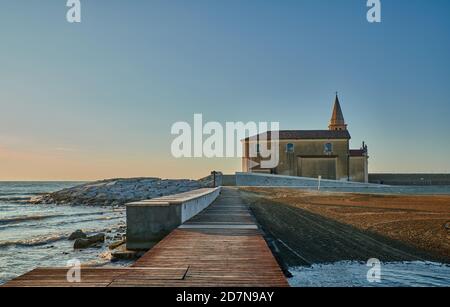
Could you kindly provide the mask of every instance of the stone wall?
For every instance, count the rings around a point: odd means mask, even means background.
[[[236,186],[236,176],[234,175],[223,175],[222,178],[222,186]]]
[[[298,160],[298,169],[299,171],[298,176],[303,177],[313,178],[317,178],[321,175],[323,179],[329,179],[334,180],[336,179],[337,159],[336,157],[323,157],[317,158],[311,157],[307,158],[303,158],[299,157]]]
[[[355,157],[350,157],[350,179],[351,181],[360,182],[368,182],[368,164],[367,157],[365,156],[357,156]]]
[[[319,182],[318,179],[308,178],[289,176],[271,175],[267,174],[245,173],[236,173],[236,186],[261,186],[284,187],[318,187]],[[381,186],[376,184],[363,183],[343,181],[331,180],[321,180],[321,187],[326,188],[355,187],[376,187]]]
[[[397,185],[450,185],[450,174],[397,174],[389,173],[379,174],[373,173],[375,174],[369,174],[369,182],[378,184]]]

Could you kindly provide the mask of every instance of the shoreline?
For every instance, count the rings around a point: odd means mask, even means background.
[[[102,266],[106,265],[121,266],[123,261],[111,263],[109,245],[122,239],[125,234],[125,209],[105,206],[76,206],[49,204],[30,205],[26,200],[38,194],[46,194],[73,187],[73,182],[66,183],[58,182],[44,182],[30,183],[16,182],[0,185],[0,191],[2,195],[0,199],[0,231],[2,235],[0,241],[0,251],[2,255],[0,263],[0,283],[3,283],[38,266],[52,267],[57,266],[66,266],[68,260],[78,259],[84,265]],[[93,235],[101,233],[105,233],[105,242],[100,246],[82,250],[74,250],[74,241],[69,241],[68,237],[77,229],[81,229],[88,235]]]

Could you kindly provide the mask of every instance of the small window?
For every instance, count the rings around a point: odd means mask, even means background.
[[[326,143],[324,146],[324,152],[327,154],[331,154],[333,152],[333,148],[332,143]]]
[[[260,144],[257,144],[256,151],[257,154],[260,154]]]
[[[289,153],[293,153],[294,151],[294,144],[290,143],[286,145],[286,152]]]

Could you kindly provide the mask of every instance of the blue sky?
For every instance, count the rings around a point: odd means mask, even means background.
[[[201,160],[173,159],[170,153],[170,127],[177,120],[192,122],[194,113],[202,113],[206,121],[279,121],[282,129],[326,129],[331,112],[334,92],[339,90],[342,107],[352,138],[352,146],[357,148],[364,139],[370,148],[370,172],[450,172],[450,56],[450,2],[446,0],[382,0],[382,24],[369,24],[366,19],[366,0],[183,0],[158,1],[150,0],[82,0],[82,23],[67,24],[65,0],[0,0],[0,180],[25,179],[92,179],[123,176],[199,177],[214,168],[229,172],[240,169],[240,160],[226,159]]]

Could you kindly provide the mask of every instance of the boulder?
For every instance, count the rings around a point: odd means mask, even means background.
[[[114,242],[109,245],[109,249],[112,250],[113,250],[126,243],[126,239],[121,239],[123,240],[119,240]]]
[[[87,235],[81,230],[77,230],[74,232],[69,236],[68,240],[72,241],[78,239],[83,239],[87,238]]]
[[[105,242],[105,234],[101,233],[85,238],[80,238],[75,240],[74,245],[74,249],[82,249],[90,247],[99,243],[101,243]]]
[[[103,233],[98,233],[100,234],[96,234],[87,238],[91,243],[92,241],[92,244],[101,243],[105,242],[105,234]]]
[[[125,260],[133,260],[137,259],[142,256],[145,252],[139,251],[131,251],[126,249],[126,245],[124,244],[123,244],[113,251],[111,253],[111,257],[112,257],[111,261],[116,262],[114,261]]]
[[[90,247],[92,244],[88,239],[80,238],[81,239],[76,239],[74,243],[74,249],[82,249]]]

